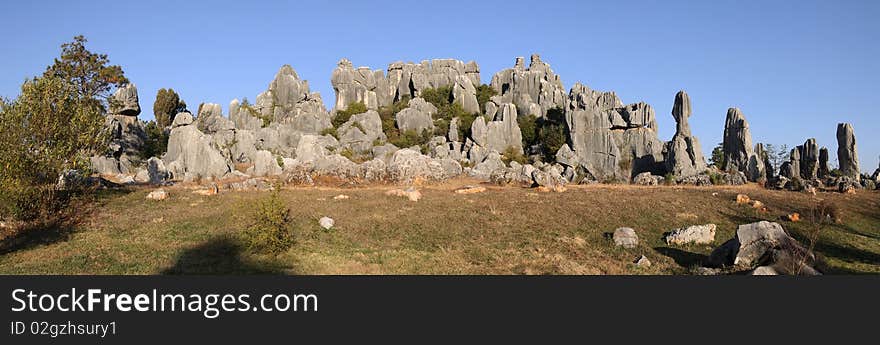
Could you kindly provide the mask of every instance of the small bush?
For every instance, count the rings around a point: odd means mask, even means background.
[[[725,184],[723,177],[721,174],[712,172],[714,173],[709,173],[710,182],[714,185],[721,185]]]
[[[329,127],[322,130],[320,133],[322,136],[326,135],[330,135],[337,139],[339,139],[337,129],[333,127]]]
[[[408,130],[403,132],[398,136],[393,138],[389,138],[389,142],[399,148],[408,148],[414,146],[419,146],[424,154],[427,152],[427,144],[430,140],[432,135],[428,130],[423,130],[420,134],[414,130]]]
[[[476,89],[476,95],[479,107],[481,111],[485,112],[485,104],[489,101],[491,97],[497,95],[497,91],[490,86],[485,84],[480,84]]]
[[[362,102],[355,102],[348,105],[345,110],[337,110],[336,114],[332,120],[333,127],[337,128],[349,120],[352,115],[364,113],[368,111],[366,105]]]
[[[535,115],[519,116],[517,120],[522,135],[522,139],[524,147],[529,147],[535,144],[537,140],[537,125],[538,119]]]
[[[247,228],[243,235],[244,240],[247,245],[249,250],[266,253],[275,254],[281,253],[292,245],[293,241],[293,237],[292,233],[293,227],[292,220],[289,209],[279,195],[278,185],[269,196],[257,204],[257,208],[253,215],[254,223]]]
[[[667,173],[664,177],[664,181],[665,185],[674,185],[676,181],[675,182],[675,178],[674,174],[670,173]]]
[[[522,164],[527,164],[529,159],[513,147],[508,147],[502,154],[502,160],[505,164],[509,164],[512,161]]]
[[[166,152],[169,138],[164,129],[155,121],[150,121],[145,125],[146,139],[144,149],[141,153],[141,158],[148,159],[151,157],[159,157]]]

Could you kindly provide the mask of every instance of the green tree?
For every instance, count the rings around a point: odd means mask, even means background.
[[[363,102],[353,102],[347,106],[345,110],[337,110],[336,115],[333,117],[332,122],[333,127],[337,128],[349,120],[352,115],[361,114],[367,112],[368,110],[366,106]]]
[[[106,148],[108,136],[104,126],[105,119],[103,105],[80,93],[81,89],[64,79],[50,75],[45,77],[28,80],[22,86],[21,93],[14,102],[5,101],[0,112],[0,180],[0,216],[7,216],[15,219],[30,220],[42,215],[53,214],[63,202],[58,197],[56,181],[61,174],[70,169],[87,170],[89,166],[89,158]]]
[[[710,162],[718,168],[721,169],[725,166],[724,162],[723,145],[722,143],[718,143],[713,149],[711,153]]]
[[[99,101],[105,110],[107,108],[105,103],[114,87],[125,85],[129,82],[120,66],[116,65],[109,65],[109,60],[106,54],[94,53],[85,48],[86,38],[80,35],[74,37],[72,42],[61,44],[62,52],[60,57],[55,59],[53,64],[47,67],[43,75],[44,78],[52,77],[59,78],[74,88],[81,99]]]
[[[167,89],[163,88],[158,90],[155,102],[154,100],[153,110],[156,123],[159,128],[164,128],[170,126],[173,121],[176,114],[180,112],[186,111],[186,104],[180,99],[178,94],[171,88]]]
[[[476,89],[476,95],[479,107],[481,111],[485,112],[485,104],[489,101],[491,97],[497,95],[496,90],[490,86],[485,84],[480,84]]]

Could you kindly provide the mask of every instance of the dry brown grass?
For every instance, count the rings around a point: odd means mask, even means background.
[[[573,186],[563,193],[538,193],[534,189],[494,186],[467,179],[457,179],[440,184],[425,184],[419,188],[423,197],[417,202],[383,194],[396,186],[367,185],[339,188],[338,181],[327,181],[320,187],[285,187],[281,193],[296,224],[295,245],[274,259],[244,252],[233,238],[247,226],[255,203],[267,194],[258,192],[223,192],[215,196],[194,195],[184,187],[169,187],[170,199],[160,202],[147,202],[144,198],[150,189],[136,189],[125,195],[109,197],[87,224],[64,240],[0,255],[0,273],[129,274],[193,273],[386,274],[683,274],[702,261],[713,248],[733,236],[737,225],[764,219],[778,221],[781,216],[794,212],[807,213],[812,206],[810,194],[766,190],[756,186],[708,187],[603,185]],[[855,194],[820,193],[819,198],[826,198],[845,210],[843,219],[820,234],[814,249],[826,260],[828,273],[880,273],[880,192],[863,192]],[[714,222],[718,227],[715,244],[702,246],[667,247],[661,234],[677,227]],[[642,241],[635,249],[618,249],[604,235],[621,226],[634,228]],[[736,194],[745,194],[764,203],[767,213],[758,213],[749,205],[736,205]],[[783,226],[801,241],[809,224],[783,222]],[[476,194],[455,194],[459,187],[478,184],[488,189]],[[325,215],[336,220],[335,228],[325,232],[316,222]],[[632,262],[643,254],[654,264],[646,268],[637,268]],[[333,200],[340,192],[351,198]]]

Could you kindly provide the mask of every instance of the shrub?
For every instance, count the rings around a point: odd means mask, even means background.
[[[364,113],[368,111],[366,105],[362,102],[355,102],[350,104],[343,110],[337,110],[336,114],[332,120],[333,127],[337,128],[349,120],[352,115]]]
[[[709,174],[710,182],[714,185],[722,185],[725,183],[724,179],[722,175],[718,173],[713,172]]]
[[[339,139],[337,129],[333,127],[329,127],[324,129],[320,132],[320,135],[324,136],[325,135],[330,135],[337,139]]]
[[[164,128],[155,121],[149,121],[145,127],[146,137],[145,145],[143,150],[141,153],[141,158],[147,159],[151,157],[159,157],[167,151],[167,146],[169,138],[164,129]]]
[[[513,147],[507,147],[502,154],[502,160],[505,164],[509,164],[512,161],[522,164],[527,164],[529,159]]]
[[[414,146],[420,146],[422,153],[427,153],[427,144],[431,138],[431,132],[424,130],[420,133],[413,130],[408,130],[403,132],[398,136],[393,138],[389,138],[390,143],[400,148],[408,148]]]
[[[664,177],[664,181],[665,185],[674,185],[676,181],[675,182],[675,178],[674,174],[670,173],[667,173]]]
[[[537,125],[538,119],[535,115],[519,116],[517,120],[522,135],[523,147],[529,147],[535,144],[537,140]]]
[[[55,188],[58,177],[64,172],[70,169],[85,171],[89,169],[89,157],[106,149],[108,134],[104,126],[103,106],[96,99],[84,99],[74,87],[61,79],[53,77],[43,77],[26,81],[18,98],[13,102],[2,102],[0,109],[0,176],[0,192],[5,205],[0,216],[23,220],[31,220],[40,215],[40,211],[50,214],[67,202]]]
[[[710,159],[710,163],[720,169],[726,169],[726,165],[724,161],[723,144],[719,142],[712,150]]]
[[[289,209],[279,195],[279,186],[276,187],[269,196],[259,202],[253,216],[254,221],[246,230],[242,236],[247,245],[249,250],[266,253],[275,254],[281,253],[288,248],[293,242],[293,237],[292,233],[293,227],[292,220]]]
[[[437,88],[429,88],[424,90],[420,93],[420,97],[424,99],[428,102],[432,104],[439,109],[452,103],[452,86],[444,86]]]
[[[476,95],[479,107],[481,111],[485,112],[485,104],[489,101],[491,97],[497,95],[497,91],[490,86],[485,84],[480,84],[476,89]]]

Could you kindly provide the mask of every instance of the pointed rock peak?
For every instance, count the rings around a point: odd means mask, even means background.
[[[524,63],[524,57],[516,57],[515,65],[514,68],[519,69],[523,69],[525,68]]]
[[[677,122],[681,122],[689,117],[690,117],[692,111],[690,99],[688,95],[685,91],[681,90],[676,94],[674,104],[672,111],[673,116]]]
[[[294,69],[288,64],[286,64],[282,66],[277,74],[276,78],[279,76],[291,76],[295,78],[295,79],[299,79],[298,75]]]
[[[353,68],[353,64],[352,63],[349,59],[345,58],[341,58],[343,59],[340,59],[337,65],[339,67],[346,67]]]
[[[539,54],[535,53],[530,56],[530,66],[532,66],[538,64],[542,64],[543,62],[541,59]]]

